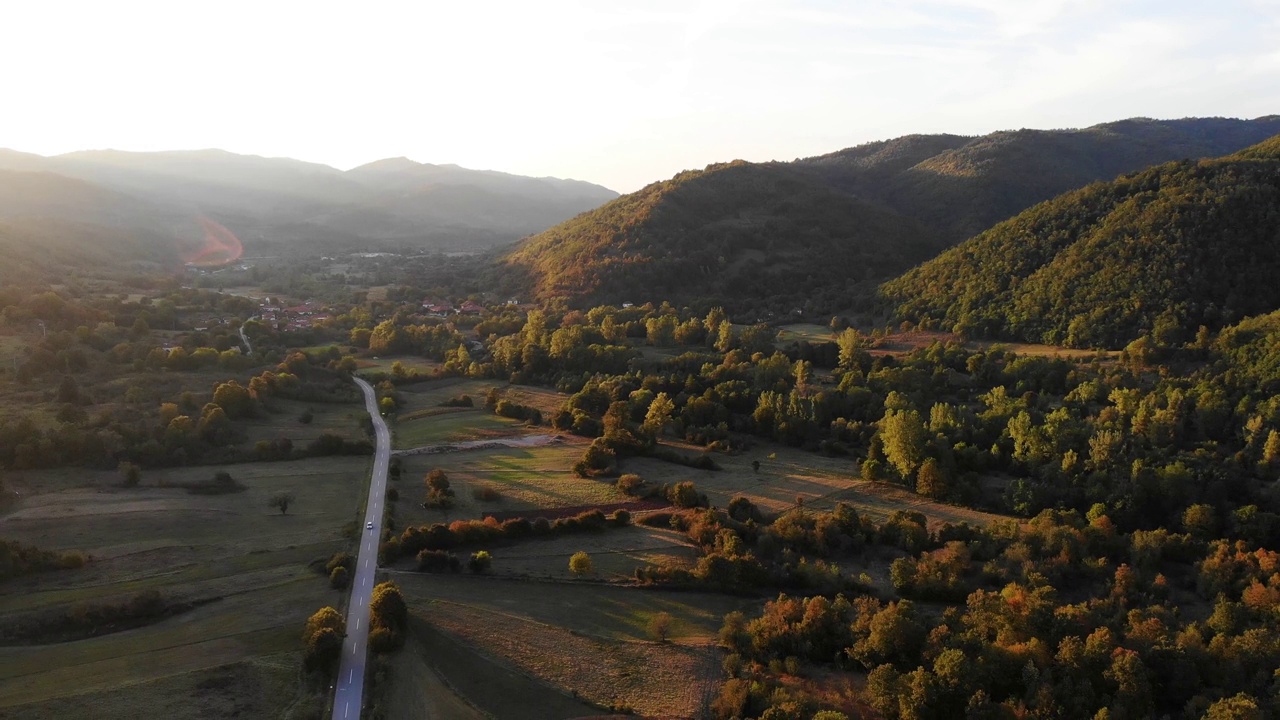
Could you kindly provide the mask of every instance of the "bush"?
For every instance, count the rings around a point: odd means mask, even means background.
[[[424,550],[417,554],[418,571],[437,573],[446,572],[461,572],[461,563],[457,556],[450,552],[442,550]]]
[[[533,425],[540,425],[542,422],[542,416],[541,411],[536,408],[519,404],[504,399],[498,401],[494,407],[494,411],[497,415],[514,419],[523,420]]]
[[[329,579],[331,587],[335,589],[342,589],[347,587],[350,581],[349,571],[344,566],[338,566],[333,568],[330,574]]]
[[[625,509],[618,509],[613,514],[610,520],[615,526],[624,527],[630,524],[631,520],[631,515],[629,511]]]
[[[447,407],[461,407],[470,408],[474,407],[474,400],[468,394],[463,394],[444,401],[440,403],[440,406]]]
[[[593,569],[593,565],[591,557],[584,551],[578,551],[572,555],[569,561],[569,570],[576,576],[580,577],[592,573]]]
[[[340,567],[349,571],[354,567],[355,559],[349,552],[339,552],[334,554],[326,564],[325,568],[325,572],[330,574],[336,569]]]
[[[468,568],[471,572],[479,574],[487,571],[491,568],[492,560],[491,555],[486,551],[481,550],[472,554],[468,562]]]
[[[621,475],[616,484],[616,488],[621,492],[630,496],[636,496],[641,494],[644,481],[640,475],[629,473]]]

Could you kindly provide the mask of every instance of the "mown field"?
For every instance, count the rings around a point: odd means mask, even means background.
[[[429,445],[464,440],[513,436],[536,431],[526,429],[524,422],[495,415],[484,407],[486,393],[496,385],[504,398],[536,407],[547,406],[543,416],[548,417],[550,409],[558,406],[562,400],[556,393],[517,386],[507,388],[493,381],[452,378],[403,385],[398,388],[399,406],[393,427],[393,448],[408,449]],[[469,396],[474,403],[473,407],[444,407],[441,403],[464,395]]]
[[[657,591],[580,582],[537,583],[468,576],[427,576],[399,573],[396,578],[410,603],[417,630],[436,640],[443,653],[426,659],[435,673],[459,689],[475,682],[475,672],[485,672],[521,686],[522,696],[492,692],[469,695],[474,705],[497,718],[544,718],[548,720],[605,714],[606,708],[631,708],[643,717],[692,717],[719,679],[719,653],[713,641],[725,613],[754,607],[755,601],[714,594]],[[669,640],[659,643],[650,633],[652,618],[664,612],[672,618]],[[416,717],[392,709],[391,718]],[[396,669],[412,664],[403,657],[397,661]]]
[[[966,522],[985,525],[1003,516],[962,507],[935,502],[887,483],[875,483],[859,478],[857,463],[846,457],[828,457],[773,443],[757,441],[751,449],[736,455],[714,454],[713,459],[720,467],[720,471],[700,470],[652,458],[630,458],[620,464],[622,472],[639,474],[648,483],[671,483],[689,480],[702,492],[706,493],[711,505],[725,507],[734,496],[743,495],[767,512],[784,512],[800,503],[807,508],[826,511],[842,501],[852,503],[859,512],[879,521],[900,509],[922,512],[933,524]],[[699,449],[669,440],[665,444],[688,455],[695,455]],[[753,470],[752,461],[760,461],[760,471]]]
[[[622,502],[631,499],[616,490],[613,480],[580,478],[569,469],[582,453],[587,444],[579,438],[571,438],[560,444],[532,447],[497,448],[428,455],[409,456],[402,459],[403,478],[395,484],[405,502],[400,503],[399,518],[402,524],[419,524],[445,521],[446,512],[435,509],[428,510],[418,507],[426,493],[423,477],[430,470],[439,468],[447,474],[455,494],[455,505],[447,512],[447,519],[480,517],[486,512],[503,512],[547,509]],[[487,489],[497,493],[498,499],[494,501],[479,500],[476,495]]]
[[[299,627],[315,608],[343,600],[309,565],[349,546],[342,529],[358,519],[367,486],[368,458],[358,457],[231,465],[225,468],[245,490],[225,495],[191,495],[180,485],[206,480],[219,468],[203,467],[145,471],[139,488],[120,488],[116,473],[69,469],[11,474],[6,483],[21,497],[0,516],[0,535],[51,550],[80,550],[92,558],[84,568],[30,576],[7,583],[0,599],[0,624],[71,612],[95,604],[124,601],[145,590],[158,590],[166,600],[196,604],[195,608],[141,627],[65,642],[0,648],[0,715],[7,717],[280,717],[306,709],[300,704]],[[297,498],[286,516],[267,506],[268,497],[277,492],[290,492]]]

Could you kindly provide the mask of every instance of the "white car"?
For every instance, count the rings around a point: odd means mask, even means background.
[[[366,523],[366,529],[371,530],[375,527],[372,521],[370,521]]]

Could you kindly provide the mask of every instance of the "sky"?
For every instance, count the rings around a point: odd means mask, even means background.
[[[708,0],[414,2],[224,1],[218,3],[44,0],[0,6],[0,146],[47,155],[82,149],[162,150],[210,148],[319,162],[345,169],[386,157],[591,181],[625,193],[687,169],[735,159],[788,160],[912,133],[983,134],[1001,129],[1081,127],[1129,117],[1256,116],[1280,113],[1280,0],[1157,1],[1093,0],[808,0],[795,2]]]

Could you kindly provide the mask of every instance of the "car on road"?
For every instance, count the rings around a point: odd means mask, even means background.
[[[373,522],[371,521],[370,521],[366,523],[366,529],[372,530],[374,526]]]

